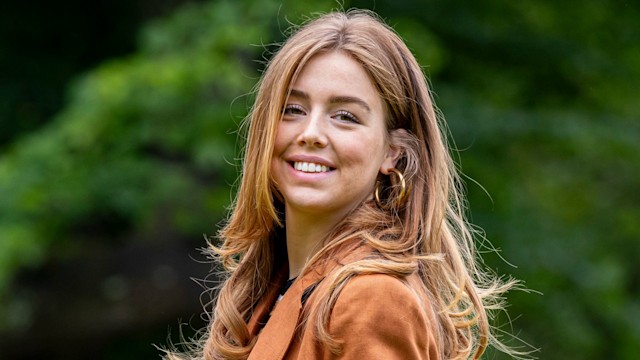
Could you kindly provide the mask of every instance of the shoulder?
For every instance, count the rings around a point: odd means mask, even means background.
[[[414,289],[410,284],[407,278],[399,278],[394,276],[383,274],[368,274],[366,275],[359,275],[355,276],[348,281],[342,291],[341,297],[353,297],[358,298],[363,296],[370,297],[381,297],[377,300],[391,300],[389,299],[408,301],[418,300],[418,289]]]
[[[364,321],[372,321],[391,320],[405,322],[427,323],[427,314],[428,300],[421,289],[414,288],[408,280],[382,274],[373,274],[356,276],[348,281],[340,293],[334,306],[332,317],[343,316],[357,317]]]
[[[435,341],[434,324],[431,319],[428,299],[420,289],[415,289],[411,286],[413,282],[387,275],[375,274],[377,275],[359,275],[350,279],[339,294],[330,317],[329,327],[330,333],[342,342],[346,354],[366,354],[373,359],[436,359],[437,347]]]

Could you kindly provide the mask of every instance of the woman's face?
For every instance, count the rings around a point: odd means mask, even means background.
[[[284,116],[278,126],[271,168],[278,189],[284,198],[286,213],[294,212],[317,216],[342,217],[372,196],[377,175],[381,171],[387,174],[387,169],[394,166],[398,151],[388,145],[385,121],[385,110],[383,102],[367,74],[361,65],[343,52],[337,51],[316,55],[305,65],[292,87],[288,101],[285,105]]]

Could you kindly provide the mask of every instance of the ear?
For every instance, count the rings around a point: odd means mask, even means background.
[[[406,129],[395,129],[390,131],[389,138],[389,148],[380,168],[380,172],[386,175],[390,174],[388,169],[395,167],[398,161],[402,154],[402,148],[399,143],[398,139],[402,137],[397,135],[403,134],[402,135],[406,134]]]

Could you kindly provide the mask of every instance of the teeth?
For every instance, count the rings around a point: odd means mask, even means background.
[[[295,169],[303,172],[314,173],[326,172],[330,169],[326,166],[318,164],[307,162],[294,162],[294,167]]]

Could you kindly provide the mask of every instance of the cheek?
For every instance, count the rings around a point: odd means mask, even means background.
[[[286,147],[290,139],[290,134],[288,134],[287,127],[280,124],[276,130],[276,136],[274,142],[274,156],[276,156],[282,152]]]
[[[273,157],[275,157],[279,155],[284,151],[285,145],[284,137],[279,127],[277,130],[276,128],[276,137],[273,143]]]
[[[285,147],[281,132],[279,127],[276,131],[276,136],[274,140],[274,144],[270,163],[271,177],[277,180],[279,176],[280,171],[281,171],[278,167],[279,161],[278,161],[280,157],[284,151]]]
[[[357,164],[361,167],[378,169],[382,162],[386,153],[386,147],[384,142],[381,138],[371,137],[357,138],[359,137],[347,137],[341,144],[342,151],[341,152],[344,156],[344,160],[352,164]]]

